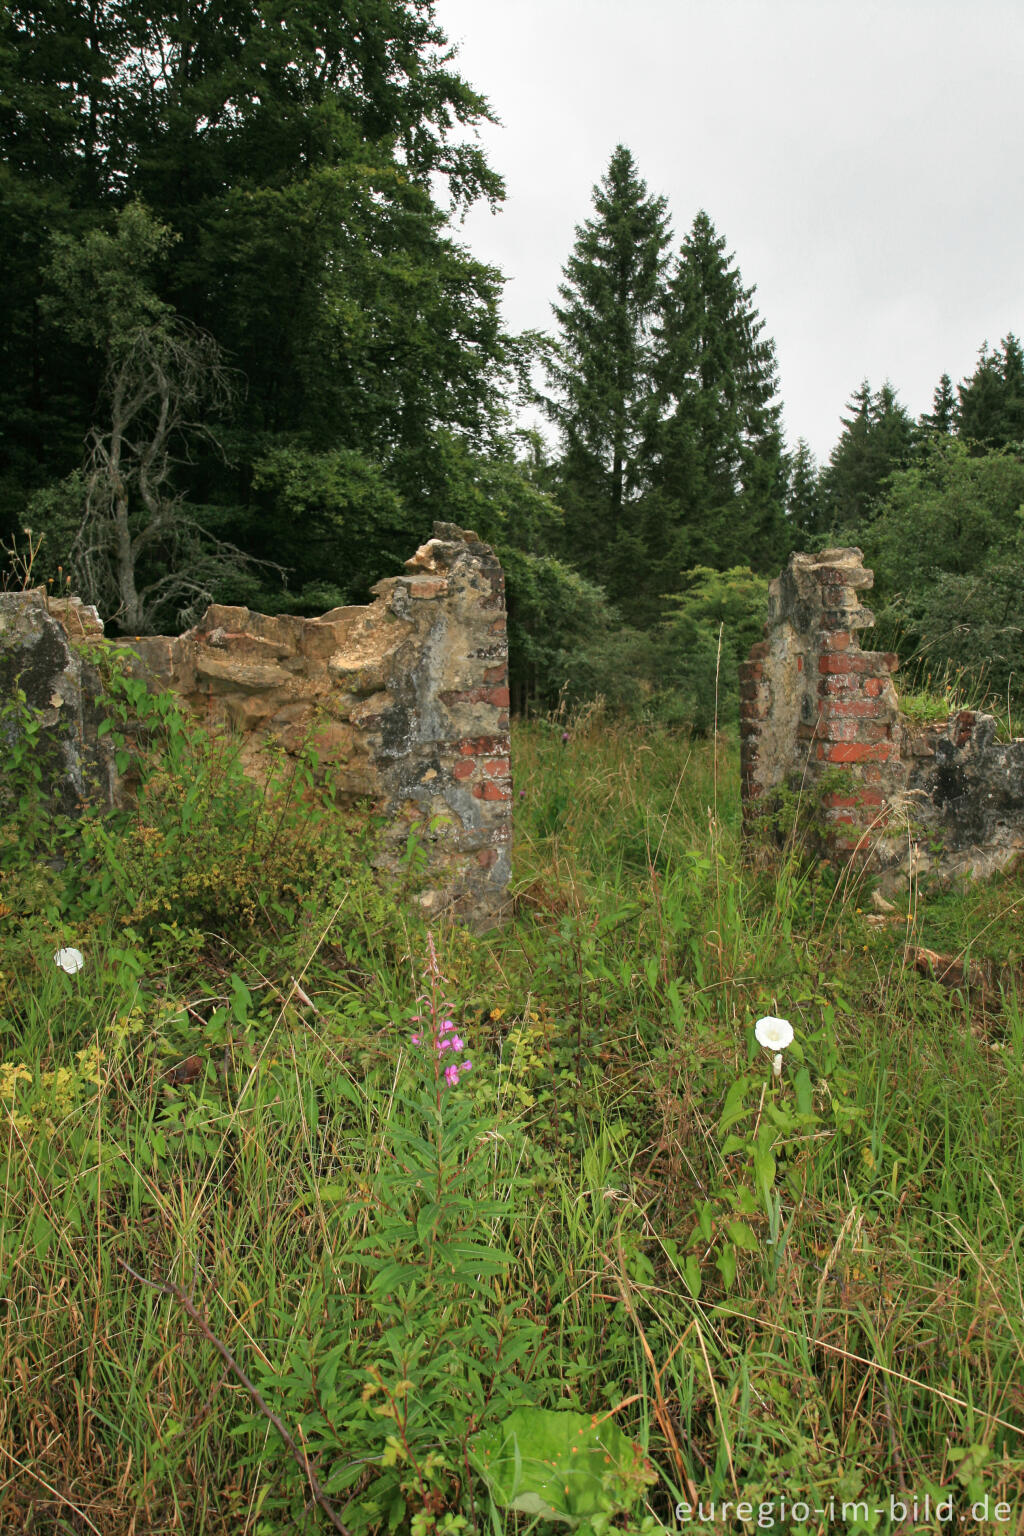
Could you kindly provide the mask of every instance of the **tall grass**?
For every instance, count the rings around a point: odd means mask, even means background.
[[[338,842],[337,879],[310,851],[306,878],[294,852],[309,825],[283,816],[270,858],[259,838],[251,919],[217,900],[217,885],[177,875],[166,928],[122,919],[158,910],[152,887],[103,885],[97,844],[87,911],[53,889],[34,906],[25,871],[9,886],[26,908],[0,919],[4,1074],[0,1261],[5,1279],[0,1361],[0,1528],[15,1531],[265,1533],[344,1529],[451,1533],[530,1526],[503,1505],[478,1458],[479,1435],[525,1409],[574,1409],[614,1423],[641,1448],[656,1475],[633,1500],[581,1521],[587,1530],[674,1527],[676,1501],[750,1501],[764,1528],[888,1530],[888,1498],[952,1496],[958,1517],[983,1497],[1018,1507],[1024,1479],[1024,1303],[1020,1267],[1024,1169],[1024,1027],[1011,983],[1019,955],[1015,881],[920,900],[874,927],[832,870],[741,853],[736,744],[623,731],[597,718],[515,731],[515,914],[505,929],[480,939],[450,927],[428,934],[369,879],[366,845]],[[966,947],[1002,960],[1007,992],[981,1006],[915,974],[905,940]],[[449,1009],[474,1065],[444,1096],[413,1033]],[[230,890],[248,889],[238,797],[210,795],[203,856],[211,867],[230,843]],[[138,858],[174,839],[166,784],[126,835]],[[779,1086],[752,1030],[762,1013],[785,1015],[797,1031]],[[77,939],[86,930],[84,970],[70,977],[53,966],[52,950]],[[177,922],[173,905],[199,891],[202,926]],[[781,1499],[810,1505],[806,1521],[781,1513]],[[242,1378],[290,1434],[290,1448]]]

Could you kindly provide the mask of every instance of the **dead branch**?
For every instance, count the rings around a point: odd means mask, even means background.
[[[117,1262],[125,1271],[142,1284],[176,1301],[210,1344],[216,1349],[227,1366],[248,1393],[260,1412],[274,1427],[307,1480],[313,1499],[324,1512],[334,1529],[346,1536],[352,1536],[323,1491],[305,1451],[295,1440],[281,1418],[272,1410],[255,1385],[222,1341],[213,1332],[206,1319],[184,1290],[172,1281],[153,1281],[136,1272],[123,1258],[118,1257]]]

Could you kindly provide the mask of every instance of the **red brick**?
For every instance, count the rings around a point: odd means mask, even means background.
[[[476,861],[479,866],[483,868],[490,868],[496,863],[498,856],[497,850],[493,848],[485,848],[478,851],[476,857]]]
[[[894,744],[887,741],[873,744],[861,742],[835,742],[828,747],[828,762],[835,763],[887,762],[894,753]]]
[[[826,722],[821,733],[824,738],[831,741],[856,742],[880,742],[890,739],[890,728],[885,724],[873,721],[834,719]]]
[[[507,708],[510,704],[510,693],[507,686],[503,687],[493,687],[483,694],[483,700],[498,708]]]
[[[804,671],[804,662],[805,658],[801,653],[797,657],[797,670],[799,674]]]
[[[820,734],[823,739],[833,742],[857,742],[860,738],[861,724],[854,720],[833,719],[824,723]]]
[[[511,784],[499,784],[490,779],[481,783],[477,783],[472,786],[472,792],[474,797],[488,801],[508,800],[512,798]]]
[[[769,646],[767,640],[763,640],[753,645],[748,655],[748,662],[755,662],[764,660],[768,656]]]
[[[878,807],[885,803],[881,791],[860,789],[852,793],[847,794],[837,793],[829,793],[823,797],[823,805],[828,808],[839,808]]]
[[[484,669],[484,681],[490,684],[501,683],[507,681],[507,663],[502,663]]]
[[[505,614],[501,614],[493,621],[489,627],[489,632],[493,634],[505,633],[507,626],[507,620]]]
[[[741,684],[762,680],[763,672],[763,667],[761,663],[747,661],[739,665],[738,673]]]
[[[454,779],[461,780],[469,778],[476,771],[476,763],[473,759],[461,758],[455,765],[452,771]]]
[[[954,739],[957,747],[963,747],[969,739],[976,722],[976,715],[974,711],[964,710],[958,712],[951,722]]]
[[[509,750],[509,738],[505,735],[489,735],[476,738],[466,738],[459,743],[459,750],[462,755],[481,756],[507,755]]]
[[[880,697],[884,690],[886,685],[883,679],[875,677],[865,679],[864,686],[864,691],[867,696],[874,698]]]
[[[508,758],[503,757],[489,760],[484,763],[484,771],[490,778],[507,777],[510,772],[510,764]]]
[[[826,651],[845,651],[853,644],[851,632],[841,629],[825,633],[822,638],[822,648]]]
[[[839,696],[822,700],[821,709],[822,716],[827,719],[840,717],[872,720],[885,718],[887,711],[885,704],[875,699],[856,697]]]

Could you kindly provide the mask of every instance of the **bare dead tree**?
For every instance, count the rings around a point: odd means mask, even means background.
[[[85,507],[72,555],[85,596],[130,633],[153,632],[158,614],[174,609],[175,617],[188,617],[212,599],[211,583],[226,573],[266,564],[214,535],[189,513],[183,492],[175,484],[175,472],[192,463],[194,447],[203,440],[221,450],[211,424],[224,415],[235,394],[234,379],[214,338],[180,319],[161,319],[133,330],[117,348],[108,368],[109,425],[91,430],[88,441]]]

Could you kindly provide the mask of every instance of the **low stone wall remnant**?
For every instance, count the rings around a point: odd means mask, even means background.
[[[859,548],[833,548],[814,555],[795,553],[770,588],[766,633],[740,668],[741,764],[744,825],[752,833],[765,813],[789,798],[791,815],[803,807],[805,824],[816,823],[819,843],[827,854],[857,858],[895,884],[900,877],[932,870],[939,876],[986,875],[1004,867],[1024,851],[1024,740],[1000,744],[992,716],[964,711],[934,726],[916,726],[901,716],[893,679],[899,659],[890,653],[861,650],[857,634],[875,622],[859,595],[874,584]]]
[[[397,863],[414,826],[428,855],[428,888],[420,899],[429,914],[447,910],[480,928],[498,921],[506,914],[512,830],[512,798],[504,579],[497,557],[476,535],[446,523],[435,523],[432,537],[406,564],[406,573],[376,583],[373,604],[338,608],[318,618],[261,615],[242,607],[213,605],[195,628],[178,637],[148,636],[122,642],[134,655],[130,667],[153,689],[173,691],[212,732],[229,729],[238,734],[244,768],[262,778],[270,752],[316,750],[327,790],[341,807],[369,797],[389,819],[384,862]],[[74,636],[79,604],[70,615],[60,611],[42,592],[12,595],[26,609]]]
[[[33,747],[40,786],[57,810],[70,815],[87,803],[115,804],[116,776],[110,745],[97,733],[103,712],[98,709],[99,675],[69,639],[89,640],[102,635],[103,627],[95,608],[84,605],[77,598],[49,599],[44,586],[23,592],[0,592],[0,753],[6,761],[15,750],[20,729],[17,693],[24,695],[24,705],[38,725]],[[13,807],[5,803],[7,795],[0,770],[0,814],[7,815]]]

